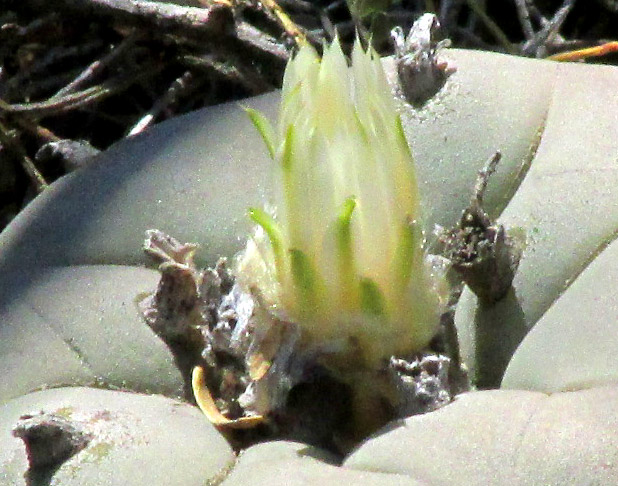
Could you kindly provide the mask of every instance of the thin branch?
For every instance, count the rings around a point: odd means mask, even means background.
[[[32,96],[34,89],[44,90],[60,85],[65,85],[67,77],[72,75],[65,70],[55,76],[50,76],[50,71],[54,71],[54,66],[65,64],[69,61],[81,56],[85,56],[95,54],[103,48],[103,42],[96,40],[85,44],[67,47],[61,46],[54,46],[39,59],[37,59],[27,68],[19,72],[5,83],[0,90],[0,97],[12,99],[14,94],[23,95],[24,86],[28,86],[30,91],[28,95]],[[33,78],[39,79],[35,86],[29,86],[34,83]]]
[[[530,17],[530,13],[528,9],[528,0],[515,0],[515,2],[519,19],[524,35],[527,40],[531,40],[534,36],[534,31]]]
[[[170,86],[164,95],[156,101],[152,108],[128,131],[128,136],[132,136],[143,131],[155,120],[157,116],[171,104],[176,102],[179,96],[194,87],[193,80],[194,82],[193,75],[190,71],[186,71],[183,75],[176,79]]]
[[[297,46],[299,46],[307,42],[306,33],[304,29],[300,27],[294,22],[290,18],[285,12],[277,3],[275,0],[261,0],[262,5],[270,12],[282,29],[286,32],[288,36],[294,40]]]
[[[335,38],[336,34],[336,30],[334,25],[326,13],[322,11],[320,14],[320,20],[322,27],[323,32],[330,42]]]
[[[490,44],[482,39],[478,36],[468,30],[461,27],[455,27],[453,30],[454,33],[460,36],[464,40],[468,42],[471,47],[483,49],[489,51],[495,51],[496,49],[495,45]]]
[[[546,23],[540,31],[530,40],[525,43],[522,49],[523,55],[533,55],[536,57],[544,57],[547,49],[546,43],[552,40],[556,37],[566,18],[574,5],[576,0],[565,0],[552,19]]]
[[[442,27],[447,35],[448,35],[457,24],[458,26],[457,19],[460,14],[461,9],[463,4],[467,0],[443,0],[440,5],[439,20]]]
[[[610,41],[597,46],[581,49],[558,53],[545,58],[557,61],[580,61],[592,57],[603,56],[612,53],[618,52],[618,41]]]
[[[159,68],[151,68],[139,73],[110,80],[82,91],[70,94],[62,98],[56,99],[50,99],[41,102],[9,104],[0,99],[0,113],[23,113],[35,117],[40,117],[54,115],[81,107],[103,99],[126,89],[130,86],[158,72]]]
[[[193,55],[184,55],[178,59],[186,65],[195,68],[205,70],[236,84],[241,86],[253,95],[261,94],[275,88],[264,81],[262,77],[257,73],[245,67],[241,69],[238,65],[234,65],[229,62],[216,61],[212,55],[195,56]]]
[[[50,142],[57,142],[63,140],[50,130],[40,125],[36,122],[27,117],[13,117],[14,123],[18,125],[25,131],[35,136],[39,139],[47,143]]]
[[[20,164],[30,179],[36,190],[39,193],[48,187],[46,180],[36,167],[32,160],[29,158],[24,149],[20,144],[16,142],[14,137],[6,126],[0,121],[0,142],[5,149],[10,150],[17,159],[19,159]]]
[[[189,7],[143,0],[57,0],[52,7],[56,10],[63,7],[71,11],[108,18],[134,25],[148,25],[155,31],[163,30],[169,33],[175,33],[181,37],[197,36],[215,40],[219,43],[229,43],[234,37],[251,50],[263,52],[286,63],[289,56],[287,50],[273,38],[244,21],[235,22],[230,2],[223,0],[210,3],[207,8]],[[42,9],[51,7],[47,0],[26,0]]]
[[[314,14],[317,10],[315,5],[311,2],[304,0],[280,0],[279,3],[282,7],[304,13]]]
[[[230,29],[233,24],[233,15],[230,5],[219,2],[210,4],[208,8],[188,7],[167,3],[144,0],[57,0],[53,2],[46,0],[32,0],[28,2],[42,9],[48,9],[52,7],[56,11],[63,9],[90,15],[110,17],[114,20],[143,25],[146,24],[159,29],[174,30],[181,32],[186,31],[214,36],[219,35]]]
[[[517,54],[517,51],[500,27],[489,17],[483,8],[479,5],[478,0],[466,0],[468,5],[481,20],[489,31],[508,53],[513,54]]]
[[[290,54],[277,40],[261,31],[248,23],[243,21],[236,22],[235,30],[235,34],[239,41],[253,50],[268,54],[284,63],[288,61]]]
[[[84,70],[72,81],[54,94],[50,99],[58,99],[76,91],[95,79],[100,73],[115,63],[128,49],[134,45],[138,36],[134,33],[131,33],[117,46],[102,58],[92,63]]]

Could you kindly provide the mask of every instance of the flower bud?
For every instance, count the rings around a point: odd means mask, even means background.
[[[275,165],[276,195],[274,214],[256,207],[249,212],[260,229],[239,261],[239,277],[277,317],[300,325],[306,346],[331,349],[333,343],[341,344],[342,360],[351,355],[367,369],[378,369],[392,356],[405,356],[424,348],[436,332],[441,311],[442,280],[432,274],[424,253],[418,192],[413,159],[378,55],[370,49],[365,51],[358,41],[354,44],[350,67],[336,39],[320,58],[311,46],[304,45],[286,68],[278,120],[275,128],[258,112],[247,110],[264,139]]]

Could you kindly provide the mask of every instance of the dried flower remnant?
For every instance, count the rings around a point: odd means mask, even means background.
[[[159,269],[162,275],[157,291],[152,295],[146,296],[138,303],[149,326],[168,344],[176,340],[189,339],[190,334],[195,334],[195,326],[201,322],[201,316],[197,305],[198,297],[198,288],[201,277],[200,273],[194,266],[193,257],[198,245],[192,244],[181,244],[173,238],[168,236],[157,230],[148,230],[144,248],[145,252],[159,263]]]
[[[444,231],[438,236],[443,247],[443,253],[452,263],[453,268],[459,273],[464,281],[470,288],[484,303],[492,304],[503,298],[511,287],[525,244],[525,236],[520,228],[512,228],[508,230],[502,225],[492,221],[483,208],[483,200],[489,178],[494,172],[502,154],[497,151],[489,160],[484,169],[479,172],[473,196],[469,205],[464,211],[458,225],[448,231]]]
[[[395,27],[391,33],[395,49],[395,59],[400,86],[403,93],[408,102],[416,106],[422,105],[435,95],[442,88],[448,77],[457,70],[446,62],[439,59],[438,54],[441,49],[450,45],[450,40],[435,41],[435,36],[440,24],[435,14],[428,13],[421,16],[413,25],[407,37],[403,33],[401,27]]]
[[[452,397],[450,390],[449,375],[449,368],[452,364],[449,358],[445,356],[430,354],[411,361],[395,358],[391,358],[389,365],[389,370],[398,389],[401,402],[398,404],[400,412],[404,415],[415,415],[435,410],[449,403]]]

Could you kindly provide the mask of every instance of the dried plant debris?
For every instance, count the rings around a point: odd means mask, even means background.
[[[41,0],[6,0],[0,15],[0,161],[0,230],[9,222],[32,197],[56,179],[81,165],[83,149],[103,150],[122,138],[140,133],[156,123],[195,109],[269,91],[280,86],[284,66],[292,50],[305,41],[319,48],[337,35],[347,53],[357,32],[364,33],[381,55],[393,54],[390,30],[399,25],[395,49],[412,102],[420,105],[437,90],[452,69],[438,59],[442,43],[435,40],[437,19],[455,47],[481,49],[566,61],[598,58],[598,62],[615,62],[618,42],[613,42],[618,11],[616,0],[581,1],[571,0],[509,0],[503,3],[474,0],[415,0],[366,2],[368,15],[351,15],[356,0],[263,0],[197,0],[180,5],[171,2],[139,0],[63,0],[49,3]],[[58,144],[49,158],[50,144]],[[402,32],[414,31],[406,40]]]
[[[449,380],[449,368],[451,361],[447,356],[431,354],[422,356],[410,361],[395,358],[391,358],[389,368],[400,391],[401,402],[399,408],[402,415],[415,415],[435,410],[449,403],[452,399]]]
[[[241,444],[266,438],[281,437],[291,438],[337,450],[346,449],[361,437],[352,428],[353,402],[360,399],[351,393],[350,387],[321,364],[335,349],[308,346],[303,342],[299,325],[271,316],[258,301],[257,294],[241,287],[230,271],[226,259],[221,259],[214,268],[199,270],[192,261],[196,245],[183,244],[159,231],[149,230],[144,250],[157,261],[162,275],[156,292],[140,299],[139,306],[146,321],[176,353],[188,353],[181,347],[173,348],[173,344],[181,342],[188,346],[192,371],[190,380],[197,403],[211,422]],[[379,372],[385,387],[396,391],[395,408],[380,403],[384,415],[379,423],[411,414],[431,411],[449,402],[453,396],[449,370],[450,358],[429,350],[421,355],[394,359]],[[357,375],[361,381],[367,372],[361,369]],[[380,409],[371,409],[373,415],[380,416]],[[194,352],[195,346],[199,347],[199,355]]]
[[[200,323],[202,318],[201,310],[198,306],[198,293],[202,275],[195,269],[193,262],[193,255],[196,249],[196,245],[184,245],[158,231],[149,231],[145,251],[159,263],[159,267],[162,277],[155,294],[145,299],[141,303],[144,309],[144,315],[150,327],[167,342],[171,342],[181,339],[191,339],[195,333],[196,325]]]
[[[93,437],[84,431],[79,424],[60,415],[42,413],[37,415],[27,415],[20,417],[19,422],[13,430],[13,436],[20,438],[25,443],[29,464],[30,471],[46,469],[54,469],[85,448]]]
[[[504,297],[510,288],[525,245],[525,237],[519,227],[507,231],[504,226],[492,221],[483,208],[483,198],[489,178],[494,171],[501,157],[500,151],[490,158],[484,169],[480,171],[470,205],[465,209],[457,226],[439,235],[439,243],[443,245],[442,252],[451,262],[454,269],[459,272],[463,280],[483,303],[492,304]]]
[[[268,397],[261,393],[263,386],[275,374],[286,367],[286,360],[294,346],[298,332],[293,325],[276,322],[268,329],[255,329],[255,307],[253,297],[240,289],[228,271],[226,259],[221,259],[214,268],[198,270],[193,263],[193,256],[196,246],[191,244],[184,245],[155,229],[147,233],[145,251],[159,261],[162,276],[156,292],[142,299],[139,304],[148,325],[167,343],[199,343],[202,358],[193,365],[203,362],[209,387],[220,409],[233,419],[241,417],[246,409],[251,409],[252,413],[259,414],[272,408],[274,403],[279,404],[286,392],[272,390]]]
[[[438,57],[440,49],[449,46],[451,41],[447,40],[436,41],[436,33],[441,25],[436,15],[428,13],[421,16],[413,25],[406,38],[401,27],[395,27],[392,32],[398,76],[401,90],[408,102],[416,106],[424,104],[440,90],[450,75],[455,72],[455,68]]]
[[[86,159],[120,139],[143,131],[155,123],[201,107],[270,91],[279,85],[294,37],[289,44],[283,27],[267,30],[262,20],[245,21],[244,12],[232,10],[232,3],[223,0],[199,7],[188,7],[164,2],[91,0],[83,1],[62,0],[53,4],[32,0],[18,2],[9,1],[6,9],[0,13],[0,163],[15,170],[10,182],[0,188],[3,202],[0,206],[0,229],[26,203],[33,187],[40,193],[50,182],[83,165]]]
[[[96,463],[113,451],[121,452],[145,444],[144,424],[139,410],[111,410],[106,407],[83,402],[70,405],[58,404],[50,408],[37,408],[19,418],[12,431],[13,436],[22,440],[26,450],[29,466],[24,477],[26,485],[33,486],[56,485],[59,481],[60,470],[64,471],[64,476],[82,465]]]
[[[558,10],[555,13],[551,19],[546,19],[532,3],[525,0],[516,0],[517,11],[522,28],[526,39],[521,48],[521,54],[536,57],[546,57],[550,52],[560,50],[560,47],[565,44],[565,39],[559,33],[568,15],[575,4],[575,0],[565,0]],[[539,32],[535,32],[532,21],[533,15],[540,26]]]

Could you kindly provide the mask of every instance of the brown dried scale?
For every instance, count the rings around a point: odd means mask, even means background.
[[[506,230],[504,226],[493,222],[483,208],[483,198],[489,178],[494,171],[501,157],[500,152],[496,152],[490,159],[484,169],[480,171],[470,205],[464,210],[458,225],[440,235],[440,242],[443,246],[443,253],[451,262],[454,269],[458,271],[464,281],[482,302],[492,304],[504,297],[510,288],[524,247],[524,238],[519,229]]]

